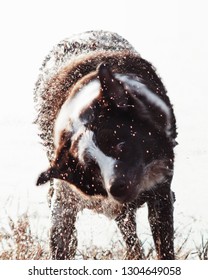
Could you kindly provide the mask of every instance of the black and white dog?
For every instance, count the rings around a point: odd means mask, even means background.
[[[60,42],[46,58],[43,64],[39,78],[36,84],[35,97],[38,113],[37,122],[41,131],[40,135],[46,148],[50,162],[50,168],[39,175],[37,186],[51,181],[51,216],[52,224],[50,238],[51,250],[53,259],[67,259],[74,258],[77,244],[75,233],[75,224],[77,213],[84,208],[89,208],[115,219],[126,243],[126,259],[143,259],[144,255],[136,231],[136,224],[135,217],[137,208],[147,201],[149,213],[149,220],[156,248],[158,259],[174,259],[173,232],[173,194],[170,188],[173,172],[174,155],[173,149],[176,144],[176,127],[174,113],[165,89],[153,66],[141,57],[127,41],[115,33],[99,31],[81,34]]]

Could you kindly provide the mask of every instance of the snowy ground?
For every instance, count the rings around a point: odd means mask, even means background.
[[[115,13],[118,2],[111,3],[111,9],[106,5],[102,9],[103,16],[99,15],[99,9],[96,5],[92,12],[89,7],[97,2],[91,0],[82,2],[84,7],[77,22],[76,13],[67,11],[65,7],[66,1],[60,1],[58,6],[54,2],[50,4],[50,14],[45,1],[36,1],[28,2],[21,0],[13,3],[13,10],[7,3],[1,7],[3,32],[0,55],[1,86],[0,125],[1,136],[0,141],[0,186],[1,190],[0,203],[1,207],[0,218],[0,227],[6,224],[8,215],[14,217],[28,211],[35,222],[34,228],[41,230],[47,226],[48,210],[46,200],[47,187],[35,188],[35,181],[38,175],[47,165],[46,157],[37,137],[33,122],[34,116],[32,94],[38,71],[44,57],[54,44],[65,37],[75,33],[93,29],[106,29],[117,32],[129,40],[142,55],[156,66],[167,88],[176,113],[179,134],[178,139],[179,145],[176,149],[176,156],[175,173],[173,185],[177,200],[175,204],[175,224],[181,234],[181,238],[185,237],[191,227],[190,246],[194,246],[194,242],[201,242],[201,234],[208,239],[208,181],[207,172],[208,150],[208,130],[207,126],[208,114],[207,106],[208,96],[207,74],[208,50],[207,32],[206,28],[208,23],[205,11],[204,1],[178,1],[169,2],[164,0],[154,1],[132,1],[132,3],[140,3],[140,8],[134,9],[126,4],[130,1],[119,1],[119,13]],[[91,239],[95,245],[108,246],[115,237],[116,226],[102,217],[93,216],[93,224],[91,219],[85,219],[90,215],[87,210],[84,215],[80,215],[77,223],[80,245],[87,244]],[[139,210],[138,217],[138,230],[142,235],[143,240],[149,238],[149,231],[146,219],[146,208]],[[79,1],[69,7],[70,11],[78,9],[81,5]]]

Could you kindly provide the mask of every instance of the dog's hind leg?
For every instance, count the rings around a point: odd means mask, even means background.
[[[136,208],[131,202],[122,212],[116,219],[117,224],[120,230],[124,240],[126,244],[126,253],[124,258],[128,260],[133,260],[144,259],[144,254],[142,246],[140,241],[137,235],[136,228]]]
[[[160,185],[154,190],[154,194],[150,197],[147,203],[149,212],[149,220],[151,228],[156,249],[157,253],[157,258],[160,259],[168,260],[174,259],[174,238],[173,215],[173,209],[174,195],[170,188],[170,184],[171,180],[170,181]]]
[[[58,183],[55,187],[51,202],[51,221],[50,240],[51,258],[54,259],[59,260],[74,259],[76,254],[77,242],[75,224],[78,211],[75,201],[76,199],[72,192],[69,188],[62,183]]]

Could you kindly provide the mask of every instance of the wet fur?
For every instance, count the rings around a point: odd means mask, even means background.
[[[64,62],[65,52],[61,53],[61,60],[63,60],[63,67],[58,66],[52,75],[47,75],[47,61],[51,59],[49,55],[44,62],[42,72],[36,84],[35,95],[36,106],[38,113],[36,122],[39,126],[41,138],[46,149],[51,166],[56,165],[68,172],[56,174],[56,170],[50,169],[40,175],[38,184],[46,182],[51,178],[57,178],[52,185],[50,193],[51,217],[52,223],[50,237],[52,259],[74,259],[77,245],[75,223],[78,211],[87,208],[115,219],[126,243],[126,259],[141,259],[145,257],[136,232],[136,224],[135,217],[136,211],[143,203],[147,203],[149,211],[149,218],[158,258],[163,259],[174,259],[173,236],[173,196],[170,186],[172,180],[174,155],[173,151],[176,134],[176,125],[172,107],[164,87],[153,66],[139,55],[126,41],[116,34],[99,31],[89,33],[89,40],[84,40],[83,45],[88,51],[83,55],[79,44],[69,40],[57,47],[57,54],[63,46],[66,53],[71,51],[76,52],[76,47],[81,54],[69,59],[68,63]],[[122,204],[110,198],[91,170],[90,166],[86,173],[86,168],[80,161],[75,161],[73,153],[77,153],[78,147],[75,140],[71,156],[68,152],[71,146],[70,136],[67,131],[63,131],[55,148],[53,131],[55,122],[62,106],[70,93],[75,94],[79,88],[86,84],[97,75],[96,70],[101,63],[106,63],[112,72],[121,74],[130,73],[148,82],[148,87],[160,97],[169,107],[172,120],[172,128],[170,136],[171,141],[154,131],[157,144],[166,147],[159,157],[147,152],[144,159],[149,163],[144,170],[141,191],[137,199]],[[96,46],[100,36],[105,36],[112,44],[112,50]],[[72,169],[76,170],[71,186],[64,181],[73,179],[68,178]],[[149,143],[143,143],[143,151],[148,151]],[[51,54],[59,62],[55,49]],[[96,189],[91,189],[86,186],[96,184]],[[119,41],[120,46],[117,51],[115,46]],[[149,133],[144,126],[143,133]],[[65,48],[65,44],[68,44],[69,49]],[[45,81],[41,78],[46,75]],[[141,106],[138,100],[137,107]],[[92,166],[93,171],[97,166]],[[77,182],[81,183],[77,187]],[[157,122],[159,127],[161,123]]]

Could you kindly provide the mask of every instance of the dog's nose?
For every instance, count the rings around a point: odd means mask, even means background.
[[[123,202],[127,200],[128,200],[129,194],[129,187],[123,182],[116,182],[114,183],[113,183],[110,189],[110,192],[113,197],[117,200],[121,202]]]

